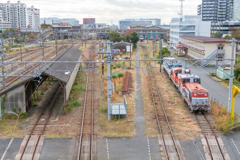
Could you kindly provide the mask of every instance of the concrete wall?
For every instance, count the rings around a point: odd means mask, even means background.
[[[70,92],[72,88],[74,82],[76,78],[76,76],[78,72],[77,71],[73,71],[73,72],[70,77],[68,82],[65,87],[65,95],[66,93],[65,97],[66,97],[65,101],[67,101],[69,97]],[[78,70],[80,67],[80,63],[79,63],[75,66],[74,70]],[[81,55],[78,61],[80,61],[82,56]]]
[[[26,112],[25,103],[25,85],[21,85],[23,86],[18,87],[13,90],[8,92],[5,96],[5,102],[4,104],[5,112],[10,111],[14,111],[14,107],[15,108],[17,113],[19,112],[19,109],[20,107],[22,112]]]

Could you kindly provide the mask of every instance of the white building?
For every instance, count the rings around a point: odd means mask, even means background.
[[[31,8],[27,8],[27,16],[28,26],[26,27],[30,28],[35,29],[35,30],[39,28],[40,28],[40,10],[36,8],[33,7],[35,6],[31,6]]]
[[[0,9],[2,9],[3,13],[3,21],[10,22],[12,24],[12,28],[16,29],[17,28],[26,28],[27,26],[27,8],[26,4],[22,3],[19,1],[16,3],[10,3],[10,1],[7,1],[7,3],[0,3]]]
[[[181,36],[201,36],[210,37],[211,33],[211,22],[201,20],[201,16],[189,15],[184,16],[184,21],[180,21],[180,19],[176,18],[174,18],[170,24],[170,45],[174,48],[176,49],[176,45],[177,47],[181,41]]]
[[[0,10],[0,29],[1,31],[5,31],[7,28],[11,28],[11,23],[9,22],[3,21],[2,12],[2,10]]]
[[[11,28],[15,29],[20,28],[27,28],[28,26],[33,27],[40,26],[40,18],[39,13],[40,13],[39,9],[33,8],[33,5],[31,8],[27,8],[27,6],[25,3],[21,3],[19,0],[17,3],[10,3],[10,1],[7,1],[7,3],[0,3],[0,8],[2,11],[2,13],[3,21],[10,22],[11,24]]]

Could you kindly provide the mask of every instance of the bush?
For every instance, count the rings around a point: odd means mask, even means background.
[[[122,77],[124,77],[124,74],[122,73],[120,73],[117,75],[119,79]]]
[[[70,113],[72,110],[72,108],[71,107],[67,107],[66,109],[66,113]]]
[[[82,105],[77,101],[75,101],[71,103],[70,106],[71,107],[75,107],[76,108]]]
[[[121,63],[118,63],[117,66],[117,68],[120,68],[121,67]]]
[[[80,87],[73,87],[73,90],[77,92],[81,92],[86,91],[84,88]]]
[[[104,106],[100,108],[100,111],[103,113],[107,113],[107,106]]]
[[[23,113],[20,115],[20,119],[21,117],[23,119],[28,117],[28,114],[27,113]]]
[[[112,79],[116,79],[117,77],[118,76],[114,75],[113,74]]]
[[[234,69],[234,75],[237,80],[240,81],[240,67],[238,67]]]

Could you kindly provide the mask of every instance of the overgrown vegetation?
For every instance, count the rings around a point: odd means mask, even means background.
[[[221,131],[224,135],[230,132],[231,118],[230,114],[228,113],[227,109],[216,103],[212,102],[211,103],[211,107],[210,111],[214,118],[216,125],[217,130]],[[235,118],[235,122],[237,122],[239,118],[236,115]]]
[[[66,104],[66,108],[65,112],[68,113],[72,112],[75,109],[73,108],[77,108],[79,107],[84,105],[81,102],[83,96],[85,91],[87,90],[84,88],[86,84],[85,85],[86,81],[86,73],[84,72],[79,72],[74,83],[71,91],[70,94],[69,98]]]

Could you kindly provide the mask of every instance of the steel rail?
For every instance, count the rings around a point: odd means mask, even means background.
[[[56,101],[58,100],[58,97],[60,93],[60,91],[58,91],[60,87],[60,84],[58,88],[57,89],[57,93],[56,91],[57,95],[57,96],[53,103],[52,107],[51,108],[50,114],[49,114],[42,130],[40,134],[39,135],[38,140],[37,138],[37,142],[34,148],[33,157],[32,155],[32,160],[34,160],[34,156],[39,142],[41,137],[43,134],[46,128],[48,121],[49,123],[50,118],[52,115]],[[53,98],[55,96],[54,94]]]
[[[158,88],[155,76],[152,70],[151,68],[151,71],[154,78],[154,80],[158,94],[158,95],[160,99],[161,105],[163,107],[161,107],[164,113],[165,119],[167,123],[169,129],[173,142],[175,146],[176,151],[177,151],[178,156],[180,160],[182,159],[180,152],[176,144],[176,142],[172,129],[168,119],[168,117],[166,113],[165,108],[163,104],[162,97],[160,93],[159,88]]]
[[[182,118],[188,129],[188,131],[191,136],[193,140],[194,144],[196,147],[202,159],[205,160],[205,158],[202,154],[199,147],[198,146],[196,141],[191,131],[190,130],[190,129],[184,117],[183,116],[183,115],[180,109],[179,108],[178,103],[177,105],[176,100],[174,100],[174,102],[178,109],[180,113]],[[165,75],[164,77],[162,72],[160,73],[163,78],[165,83],[169,83],[167,82],[166,81]],[[173,96],[170,90],[167,89],[167,92],[169,92],[171,96],[172,98]],[[168,80],[170,80],[169,77]],[[180,95],[179,97],[181,98]],[[172,82],[171,80],[170,82]]]
[[[218,140],[216,134],[209,121],[204,113],[202,111],[202,113],[206,120],[209,125],[209,127],[210,127],[217,142],[218,146],[218,147],[223,158],[225,160],[225,157],[222,150]]]
[[[150,64],[147,64],[151,67],[150,72],[149,71],[148,69],[149,83],[151,87],[152,98],[154,98],[152,88],[150,74],[149,74],[151,71],[153,79],[153,80],[155,83],[156,88],[157,90],[158,96],[160,100],[161,104],[165,119],[167,123],[171,136],[172,139],[176,150],[179,158],[181,160],[181,155],[177,146],[176,143],[172,130],[172,129],[169,122],[165,109],[163,104],[161,95],[159,91],[159,88],[158,88],[155,76],[152,70],[152,68]],[[154,103],[155,111],[158,122],[159,125],[160,123],[158,118],[157,109],[156,111],[155,100]],[[164,144],[165,149],[165,153],[169,153],[167,151],[167,150],[165,142],[164,137],[162,136]],[[168,160],[170,155],[166,154],[167,158]],[[144,48],[142,45],[142,48],[146,49],[145,45]],[[144,56],[146,57],[149,56],[145,54]],[[159,130],[161,134],[162,130],[161,128],[161,131]]]
[[[82,119],[80,135],[79,146],[78,151],[77,160],[80,160],[81,151],[83,135],[84,122],[85,116],[86,107],[87,97],[88,87],[89,79],[89,75],[90,73],[88,72],[87,73],[86,91],[85,94],[84,106],[83,110]],[[93,76],[93,72],[91,72],[92,75],[91,80],[91,99],[92,97],[91,102],[91,131],[90,148],[90,156],[91,160],[92,160],[92,149],[93,135],[94,129],[93,124],[94,126],[93,117],[93,94],[94,96],[93,91],[93,80],[94,80]],[[92,57],[92,52],[94,51],[90,51],[89,58],[90,62],[91,61],[96,57]],[[91,46],[90,49],[93,47],[95,46]],[[86,58],[85,55],[84,57]]]
[[[155,113],[155,114],[157,121],[159,131],[163,140],[164,146],[164,151],[166,155],[167,159],[169,159],[168,154],[168,153],[164,137],[161,126],[157,112],[157,110],[155,104],[155,98],[154,100],[152,85],[150,81],[151,81],[150,78],[150,76],[148,76],[149,78],[149,82],[151,91],[151,95],[153,102]]]
[[[28,144],[31,137],[33,133],[35,128],[37,127],[35,126],[39,123],[38,122],[43,114],[47,108],[48,105],[46,105],[42,111],[36,122],[33,127],[32,130],[31,130],[26,142],[26,143],[21,154],[20,159],[21,160],[22,160],[24,153]],[[58,89],[54,92],[53,97],[55,95],[58,90]]]
[[[194,114],[197,121],[202,131],[202,135],[203,134],[208,146],[211,158],[213,160],[212,152],[208,141],[206,136],[203,130],[202,125],[201,125],[199,120],[196,114]]]

